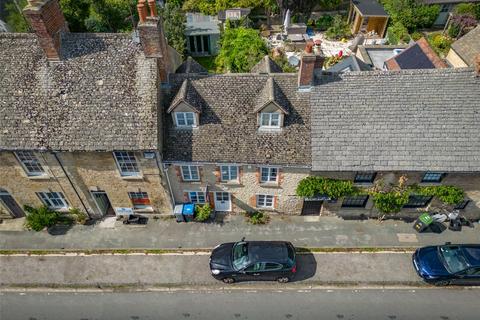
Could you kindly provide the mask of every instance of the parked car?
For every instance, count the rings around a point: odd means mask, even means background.
[[[297,270],[296,264],[295,249],[293,245],[289,242],[273,241],[245,241],[243,240],[235,243],[224,243],[214,248],[210,257],[210,268],[213,277],[226,283],[231,283],[239,281],[264,280],[275,280],[281,283],[289,282],[294,276]]]
[[[427,282],[439,286],[443,286],[451,284],[462,284],[467,285],[480,284],[480,245],[460,244],[456,244],[446,243],[445,245],[437,246],[429,246],[417,249],[413,256],[413,264],[417,274]]]

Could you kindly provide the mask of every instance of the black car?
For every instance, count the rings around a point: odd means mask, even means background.
[[[459,244],[457,245],[446,243],[445,245],[424,247],[416,250],[413,256],[413,264],[417,274],[427,282],[435,285],[442,286],[450,284],[462,284],[469,285],[480,284],[480,245]]]
[[[210,267],[213,277],[226,283],[232,283],[238,281],[263,280],[275,280],[281,283],[285,283],[290,281],[296,273],[296,268],[295,249],[291,243],[278,241],[243,241],[233,243],[224,243],[214,248],[210,257]]]

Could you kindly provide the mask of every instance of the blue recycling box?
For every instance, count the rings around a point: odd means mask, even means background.
[[[195,206],[195,204],[184,204],[183,207],[183,211],[182,213],[184,217],[186,222],[189,222],[194,220]]]

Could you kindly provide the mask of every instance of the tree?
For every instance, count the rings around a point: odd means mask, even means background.
[[[164,27],[165,35],[168,41],[169,45],[173,47],[179,53],[183,55],[185,50],[186,44],[185,30],[186,26],[186,18],[179,5],[167,2],[164,8],[160,12],[163,18],[164,22]]]
[[[27,0],[14,0],[11,2],[5,4],[5,8],[6,16],[5,22],[11,27],[14,32],[29,32],[29,25],[23,15],[21,10],[27,5]]]
[[[351,36],[351,33],[350,28],[347,22],[348,21],[345,21],[341,15],[336,15],[333,19],[332,26],[327,29],[326,34],[327,38],[332,39],[338,39]]]
[[[400,22],[409,32],[413,32],[418,29],[430,27],[434,22],[440,11],[440,5],[424,5],[419,3],[415,0],[383,0],[382,3],[389,14],[393,23]]]
[[[60,4],[65,18],[68,23],[69,30],[72,32],[86,32],[87,30],[85,23],[85,20],[89,17],[90,13],[90,8],[93,0],[60,0]]]
[[[215,62],[219,72],[249,72],[250,69],[268,53],[268,50],[266,44],[260,36],[257,30],[241,27],[237,28],[226,28],[221,38],[220,43],[221,48]]]

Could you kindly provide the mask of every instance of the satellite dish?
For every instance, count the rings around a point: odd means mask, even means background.
[[[299,58],[297,58],[297,57],[293,55],[288,58],[288,63],[293,66],[298,66],[300,62]]]

